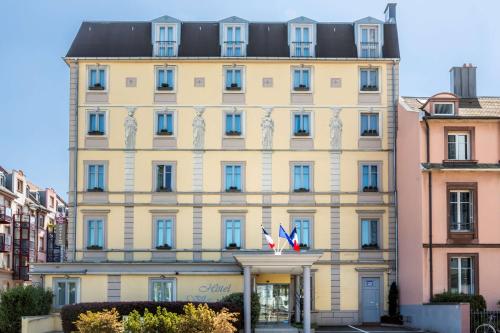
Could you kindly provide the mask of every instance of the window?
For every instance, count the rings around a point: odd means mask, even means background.
[[[362,191],[365,192],[378,192],[379,190],[378,185],[379,187],[379,169],[378,165],[366,164],[362,166]]]
[[[360,91],[365,92],[378,92],[379,90],[379,74],[378,69],[374,68],[376,69],[370,68],[372,69],[361,69],[360,72]]]
[[[107,89],[107,77],[106,68],[104,67],[96,66],[94,67],[89,67],[88,74],[88,90],[102,91]]]
[[[450,223],[450,231],[458,232],[463,231],[473,231],[473,224],[474,220],[473,215],[473,191],[469,190],[453,190],[449,192],[449,201]]]
[[[55,200],[54,197],[50,197],[50,207],[53,208],[54,208],[55,204]]]
[[[39,240],[38,246],[39,244],[38,251],[41,252],[45,252],[45,238],[42,236],[40,236],[38,242]]]
[[[176,25],[157,25],[156,35],[157,37],[155,48],[156,52],[155,51],[156,56],[165,57],[173,57],[177,55],[177,43],[175,39],[176,33]]]
[[[242,166],[240,165],[234,165],[228,164],[230,165],[225,165],[224,169],[225,171],[225,191],[228,192],[241,192],[242,190]]]
[[[474,268],[477,257],[466,257],[458,256],[456,257],[450,257],[449,268],[449,276],[450,292],[455,293],[473,294],[476,292],[475,287],[475,270]]]
[[[293,113],[293,132],[294,136],[310,136],[311,132],[311,128],[310,113],[306,112],[301,112],[297,113]]]
[[[441,115],[453,115],[454,113],[454,104],[452,103],[435,103],[433,104],[434,114]]]
[[[242,69],[240,68],[226,68],[225,71],[225,90],[228,91],[241,91],[242,89]]]
[[[225,51],[224,55],[230,57],[238,57],[244,55],[244,37],[243,35],[244,31],[243,26],[239,25],[226,25],[225,30],[224,51]]]
[[[469,133],[448,133],[447,138],[448,136],[448,160],[470,160],[470,154]]]
[[[162,92],[169,92],[174,91],[175,87],[175,71],[173,67],[158,67],[156,70],[156,90]]]
[[[88,135],[104,135],[105,133],[105,113],[103,112],[89,112],[88,129]]]
[[[360,133],[361,131],[361,136],[379,136],[379,114],[377,113],[361,113],[360,118],[361,116],[361,126]]]
[[[361,29],[361,43],[360,41],[361,55],[359,55],[363,58],[374,58],[379,57],[378,29],[378,26],[362,26]]]
[[[311,222],[309,218],[294,218],[293,221],[293,227],[296,227],[299,244],[300,248],[309,248],[311,245]]]
[[[103,226],[104,228],[104,223],[102,219],[88,219],[87,222],[87,249],[93,249],[98,250],[104,248],[104,233]]]
[[[313,27],[307,26],[295,26],[294,31],[294,36],[292,40],[292,56],[297,57],[309,57],[313,56],[311,32]]]
[[[88,165],[88,179],[87,190],[93,192],[103,192],[104,190],[104,165],[100,164],[90,164],[92,165]]]
[[[293,90],[296,91],[309,91],[311,90],[310,83],[310,72],[311,72],[309,68],[298,68],[293,70]]]
[[[17,179],[17,192],[22,193],[24,192],[24,184],[22,180],[21,179]]]
[[[241,219],[227,219],[224,221],[225,227],[225,245],[226,249],[241,249]]]
[[[311,188],[311,166],[308,164],[297,164],[293,166],[293,192],[309,192]]]
[[[5,187],[6,183],[6,179],[5,174],[0,172],[0,186],[1,186]]]
[[[155,222],[155,245],[157,249],[171,249],[173,246],[173,223],[174,223],[172,218],[158,218]]]
[[[157,165],[156,168],[156,191],[159,192],[169,192],[173,191],[173,165],[169,164],[165,164],[163,165]]]
[[[173,112],[157,112],[156,117],[156,135],[166,136],[170,136],[174,134],[174,116]]]
[[[54,279],[54,286],[53,286],[55,302],[55,307],[59,308],[65,305],[71,304],[75,304],[79,302],[79,280],[75,279]]]
[[[379,221],[375,219],[361,219],[361,245],[362,249],[379,249],[378,234],[378,225]]]
[[[153,279],[155,280],[150,280],[151,300],[157,302],[170,302],[176,300],[175,293],[175,280],[171,279]]]
[[[225,118],[225,135],[230,136],[240,136],[242,133],[242,122],[241,120],[242,116],[240,113],[236,113],[232,112],[234,113],[226,113]]]

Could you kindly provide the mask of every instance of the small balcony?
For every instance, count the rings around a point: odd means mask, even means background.
[[[361,49],[360,56],[362,58],[378,58],[380,57],[379,50],[379,43],[377,42],[361,42],[360,45]]]
[[[0,224],[8,224],[12,223],[13,219],[12,209],[8,207],[2,206],[0,206]]]
[[[173,41],[156,41],[154,47],[154,56],[159,57],[173,57],[177,56],[177,42],[172,40]]]
[[[9,235],[4,233],[0,233],[0,253],[7,253],[11,251],[11,236]]]
[[[292,45],[291,56],[294,57],[313,57],[312,42],[300,42],[296,41],[291,43]]]

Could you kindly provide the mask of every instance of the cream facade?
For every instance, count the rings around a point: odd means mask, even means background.
[[[386,293],[395,275],[394,125],[395,107],[398,96],[399,56],[321,57],[320,38],[326,34],[320,24],[303,18],[282,25],[297,34],[300,24],[310,25],[317,52],[316,56],[253,56],[252,24],[234,17],[218,23],[222,36],[228,34],[227,26],[243,29],[246,57],[225,57],[228,45],[224,44],[218,57],[187,55],[189,25],[165,16],[148,24],[154,37],[163,26],[182,42],[153,42],[152,52],[171,52],[168,57],[153,53],[148,57],[69,56],[65,58],[70,70],[70,197],[67,262],[60,264],[38,264],[31,267],[31,275],[56,293],[56,307],[68,303],[97,301],[172,300],[215,301],[232,292],[257,291],[267,312],[261,313],[261,321],[304,321],[306,325],[352,323],[377,321],[386,310]],[[262,225],[277,242],[280,223],[288,231],[298,225],[301,253],[286,251],[275,257],[263,238]],[[348,25],[353,31],[369,24],[387,34],[394,24],[368,18]],[[269,290],[279,293],[286,306],[276,309],[267,303]],[[303,320],[297,295],[304,298]],[[301,44],[290,46],[293,53]]]

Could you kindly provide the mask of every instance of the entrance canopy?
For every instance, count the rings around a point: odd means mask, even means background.
[[[321,257],[322,253],[320,252],[304,252],[300,253],[284,253],[281,255],[275,255],[272,253],[252,253],[238,254],[234,255],[235,260],[243,267],[250,267],[252,273],[258,274],[261,273],[268,273],[275,274],[279,273],[286,274],[302,274],[304,266],[310,267]]]

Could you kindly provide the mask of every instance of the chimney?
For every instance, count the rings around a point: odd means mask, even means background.
[[[385,14],[385,22],[388,23],[395,24],[396,22],[396,3],[388,3],[386,7],[384,12]]]
[[[465,64],[461,67],[452,67],[450,70],[450,91],[462,98],[477,98],[476,83],[476,67],[469,63],[470,64]]]

